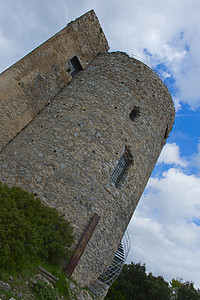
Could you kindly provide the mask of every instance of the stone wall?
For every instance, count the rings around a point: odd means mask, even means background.
[[[170,95],[166,87],[159,78],[149,67],[121,52],[98,55],[88,66],[85,70],[78,73],[65,88],[61,90],[48,106],[39,113],[32,122],[17,135],[3,150],[0,157],[0,181],[12,185],[17,185],[41,198],[48,205],[55,208],[66,215],[73,225],[76,238],[75,248],[90,220],[95,212],[100,216],[100,220],[73,274],[74,278],[82,285],[88,285],[97,278],[111,263],[116,250],[144,189],[174,122],[174,106]],[[117,187],[110,180],[112,172],[123,155],[131,157],[131,162],[123,179]]]
[[[93,10],[67,25],[68,26],[47,41],[0,75],[0,150],[23,128],[34,118],[34,116],[52,100],[60,90],[62,90],[71,79],[71,75],[68,71],[68,61],[76,55],[84,69],[92,59],[100,52],[105,52],[109,49],[108,44],[98,20]]]

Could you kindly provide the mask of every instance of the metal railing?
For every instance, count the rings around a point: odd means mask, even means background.
[[[147,60],[142,57],[129,53],[127,53],[128,56],[135,59],[140,61],[146,65],[157,74],[164,84],[166,85],[165,79],[161,73],[159,72],[158,68],[151,63]]]
[[[115,281],[120,274],[122,269],[125,262],[131,246],[130,239],[130,238],[127,231],[126,231],[119,245],[115,254],[115,256],[111,265],[106,272],[103,273],[99,278],[101,281],[109,286]]]

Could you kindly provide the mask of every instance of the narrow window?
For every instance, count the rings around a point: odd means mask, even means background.
[[[112,183],[117,187],[124,181],[127,175],[128,171],[129,168],[133,161],[133,157],[130,151],[126,146],[125,148],[125,152],[121,157],[110,178]]]
[[[164,136],[164,139],[167,139],[168,135],[168,125],[167,125]]]
[[[73,58],[68,61],[68,70],[67,70],[71,75],[72,77],[78,73],[79,71],[83,70],[83,69],[77,57],[78,56],[74,56]]]

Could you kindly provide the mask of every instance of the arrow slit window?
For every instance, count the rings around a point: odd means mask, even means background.
[[[121,157],[110,178],[112,183],[117,187],[122,183],[123,183],[128,174],[128,170],[133,161],[133,159],[132,155],[128,149],[125,149],[125,152]]]

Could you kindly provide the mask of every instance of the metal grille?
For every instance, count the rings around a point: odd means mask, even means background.
[[[73,58],[68,61],[68,67],[70,71],[70,73],[72,77],[80,71],[84,69],[82,67],[80,63],[80,62],[77,57],[78,56],[74,56]]]
[[[110,178],[112,183],[113,183],[117,188],[122,181],[123,181],[124,177],[125,174],[128,168],[129,164],[129,160],[126,159],[124,155],[120,158],[120,159]]]
[[[74,71],[75,73],[75,68],[70,59],[68,62],[68,67],[70,71],[70,73],[71,75]]]

